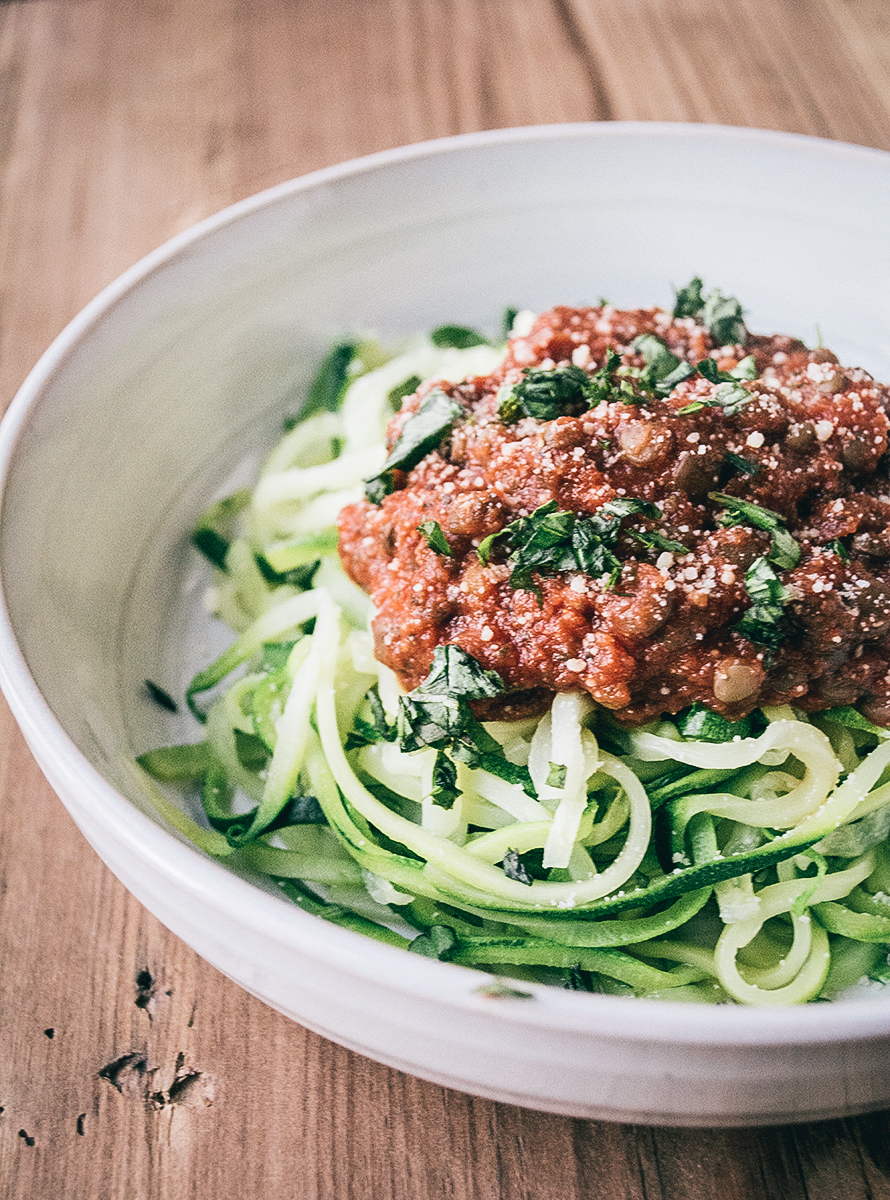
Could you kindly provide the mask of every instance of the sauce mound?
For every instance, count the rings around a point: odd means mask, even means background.
[[[340,554],[347,573],[372,597],[376,653],[410,691],[427,676],[436,645],[453,642],[501,675],[510,692],[493,715],[514,716],[544,705],[553,691],[584,690],[625,723],[640,723],[698,702],[734,721],[759,705],[792,704],[809,711],[856,702],[871,721],[890,725],[890,481],[887,474],[890,390],[861,369],[844,368],[828,349],[809,350],[791,337],[750,335],[739,321],[734,344],[721,345],[701,317],[678,317],[660,309],[620,311],[608,306],[553,309],[538,316],[527,334],[513,337],[496,372],[455,384],[430,379],[404,401],[387,430],[390,448],[410,439],[410,423],[432,393],[456,414],[435,448],[389,472],[389,493],[348,506],[340,516]],[[529,537],[553,518],[563,539],[550,552],[529,557]],[[572,527],[606,556],[572,551]]]

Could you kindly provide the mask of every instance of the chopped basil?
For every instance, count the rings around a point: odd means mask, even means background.
[[[738,362],[736,367],[731,369],[728,373],[733,379],[754,381],[757,377],[757,373],[756,360],[754,355],[748,355]]]
[[[384,741],[394,741],[396,737],[396,728],[387,718],[379,693],[378,685],[374,684],[368,691],[365,698],[371,713],[371,720],[369,721],[359,715],[355,717],[352,731],[348,734],[344,749],[349,750]]]
[[[203,512],[191,538],[192,543],[216,568],[226,571],[226,558],[234,532],[237,518],[250,501],[249,489],[242,488],[212,504]]]
[[[390,405],[394,411],[398,411],[401,406],[402,400],[407,396],[413,395],[422,382],[421,376],[413,375],[394,387],[388,393],[387,398]]]
[[[567,774],[567,767],[564,765],[550,762],[548,776],[546,781],[547,786],[559,789],[564,788]]]
[[[703,283],[700,277],[694,277],[687,285],[676,292],[676,300],[673,312],[675,317],[693,317],[707,327],[715,344],[722,346],[744,342],[747,336],[742,307],[737,298],[724,296],[717,288],[712,290],[705,296],[703,292]]]
[[[703,290],[703,280],[699,277],[695,277],[684,287],[676,291],[676,298],[673,312],[674,318],[697,317],[701,311],[704,303]]]
[[[321,558],[300,565],[283,572],[276,571],[263,554],[255,554],[254,558],[257,566],[266,581],[274,586],[289,585],[305,591],[312,587],[313,579],[321,564]]]
[[[642,386],[660,396],[667,396],[681,382],[695,373],[695,366],[676,356],[657,336],[650,334],[643,334],[634,339],[633,346],[643,356],[646,367],[639,380]]]
[[[701,316],[715,343],[719,346],[731,345],[744,342],[747,336],[747,332],[743,318],[743,309],[737,298],[725,296],[717,289],[713,289],[705,298]]]
[[[533,879],[524,865],[518,852],[514,849],[509,849],[504,856],[502,864],[504,874],[510,879],[529,886],[533,885]]]
[[[845,563],[849,563],[851,560],[850,552],[841,539],[835,538],[828,542],[826,548],[833,552]]]
[[[713,395],[709,399],[696,400],[678,410],[676,415],[686,415],[700,411],[705,408],[721,408],[727,416],[737,415],[745,405],[753,399],[753,395],[739,383],[731,382],[719,382]]]
[[[620,517],[637,514],[646,516],[657,521],[663,516],[661,509],[654,503],[627,497],[619,497],[606,503],[599,511],[599,513],[605,512]]]
[[[347,734],[344,744],[344,750],[349,751],[384,741],[391,740],[380,733],[372,723],[357,715],[354,719],[352,730]]]
[[[562,415],[578,415],[586,408],[606,403],[642,404],[649,392],[665,396],[682,380],[694,372],[694,368],[676,357],[654,335],[641,335],[633,344],[647,363],[645,370],[622,366],[621,354],[610,348],[601,367],[591,375],[572,363],[549,369],[527,368],[521,381],[513,385],[504,385],[498,392],[498,417],[504,424],[511,424],[525,416],[551,421]]]
[[[725,461],[734,468],[746,475],[753,476],[760,472],[760,465],[732,452],[727,451],[724,456]]]
[[[145,679],[144,682],[146,689],[151,699],[162,708],[172,713],[178,713],[178,707],[176,703],[166,691],[150,679]]]
[[[459,950],[459,943],[456,935],[452,927],[441,925],[434,925],[425,933],[419,935],[413,939],[407,947],[409,951],[431,958],[447,961]]]
[[[444,348],[467,349],[476,346],[489,344],[486,337],[474,329],[458,325],[443,325],[433,330],[429,336],[431,341],[436,347]]]
[[[365,495],[371,503],[378,504],[394,490],[395,483],[393,474],[395,470],[409,471],[438,446],[450,431],[456,421],[464,412],[463,406],[451,398],[440,388],[434,388],[423,400],[417,411],[406,419],[399,435],[380,471],[365,481]]]
[[[651,502],[622,497],[606,503],[591,517],[579,517],[569,511],[560,511],[555,500],[548,501],[527,517],[520,518],[484,540],[478,548],[477,555],[484,565],[489,562],[494,542],[504,538],[510,547],[509,561],[513,569],[509,580],[511,588],[532,591],[541,600],[541,591],[531,580],[534,573],[545,574],[580,571],[595,577],[610,576],[610,586],[620,572],[621,562],[612,551],[625,516],[639,514],[658,521],[662,515],[661,509]],[[646,542],[647,532],[636,538],[644,544],[658,545],[658,541]],[[686,551],[679,543],[670,543],[670,549]],[[641,531],[632,531],[635,537]]]
[[[470,699],[492,698],[501,694],[505,687],[498,673],[484,669],[478,661],[459,646],[449,644],[436,647],[430,673],[420,685],[399,701],[398,736],[401,749],[405,752],[427,746],[443,748],[470,728],[475,735],[476,721],[466,702]],[[499,745],[483,731],[485,744],[480,748],[488,750]]]
[[[502,319],[502,333],[504,341],[508,340],[511,336],[515,320],[518,315],[519,310],[514,307],[507,307],[504,311]]]
[[[313,796],[295,796],[290,798],[281,811],[271,824],[265,827],[264,832],[268,833],[275,829],[283,828],[296,825],[319,824],[327,824],[327,820],[317,798]]]
[[[752,603],[751,607],[732,628],[750,641],[774,651],[778,649],[788,632],[784,616],[784,608],[792,594],[781,582],[766,557],[758,557],[746,571],[744,583],[745,589]]]
[[[359,347],[359,342],[345,342],[333,345],[323,361],[310,387],[306,401],[301,410],[299,417],[300,421],[319,412],[335,412],[339,410],[344,395],[350,381],[349,369]]]
[[[573,533],[577,522],[574,512],[559,511],[557,502],[553,500],[535,510],[528,518],[521,518],[510,526],[511,561],[513,568],[509,584],[514,590],[520,588],[533,591],[532,573],[575,569],[577,562],[573,547]]]
[[[674,723],[685,739],[718,743],[731,741],[737,737],[747,737],[751,735],[753,722],[749,716],[737,721],[730,721],[700,703],[696,703],[676,716]]]
[[[502,385],[496,394],[498,419],[505,425],[515,424],[524,414],[522,404],[512,385]]]
[[[532,798],[536,798],[537,794],[533,784],[527,767],[512,763],[503,756],[503,750],[497,742],[486,733],[483,726],[477,724],[472,727],[468,727],[462,740],[454,742],[451,751],[452,756],[455,760],[463,762],[472,769],[482,769],[505,782],[519,786]],[[479,733],[487,740],[488,749],[479,748],[483,745]]]
[[[683,554],[689,553],[689,548],[683,544],[668,538],[656,531],[632,529],[628,531],[631,537],[646,547],[674,553]]]
[[[230,546],[230,541],[219,534],[216,530],[205,527],[199,527],[192,535],[191,541],[196,548],[216,567],[221,570],[225,570],[226,557]]]
[[[585,392],[589,406],[593,407],[600,403],[620,402],[627,404],[643,403],[644,397],[639,395],[628,378],[615,379],[614,375],[621,365],[621,356],[610,348],[603,364],[595,373],[588,377]]]
[[[434,805],[448,809],[452,807],[459,794],[457,786],[457,769],[455,763],[441,750],[437,752],[433,768],[431,798]]]
[[[796,566],[800,559],[801,553],[800,546],[785,526],[785,520],[780,514],[756,504],[717,492],[709,494],[709,499],[728,510],[718,518],[719,523],[725,527],[746,525],[771,533],[771,547],[768,560],[783,569],[790,569]]]
[[[434,520],[426,520],[416,527],[430,548],[437,554],[447,557],[454,557],[454,553],[449,544],[438,522]]]
[[[536,794],[527,768],[508,762],[504,757],[502,748],[472,713],[468,701],[472,699],[494,698],[504,691],[503,681],[496,672],[487,670],[472,656],[456,645],[441,645],[436,648],[430,673],[422,683],[406,696],[400,698],[397,729],[400,748],[406,753],[429,745],[440,751],[449,750],[452,759],[463,762],[470,767],[483,769],[510,783],[518,784],[533,798]],[[444,780],[447,767],[440,767],[439,779]]]
[[[552,420],[562,415],[577,415],[587,407],[587,389],[589,378],[586,372],[573,364],[550,369],[526,368],[523,373],[523,378],[509,389],[505,388],[499,394],[498,418],[506,424],[515,422],[521,415],[542,420]]]

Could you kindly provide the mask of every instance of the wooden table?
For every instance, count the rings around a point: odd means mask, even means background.
[[[0,395],[5,405],[46,344],[97,290],[158,243],[232,201],[308,170],[401,143],[491,127],[578,120],[678,120],[761,126],[841,139],[890,150],[890,4],[883,0],[201,0],[7,0],[0,7]],[[886,1113],[810,1126],[740,1131],[678,1131],[575,1121],[470,1098],[380,1067],[306,1032],[252,999],[195,956],[134,902],[90,850],[45,784],[5,707],[0,715],[0,1191],[8,1200],[155,1200],[296,1197],[314,1200],[513,1200],[760,1199],[860,1200],[890,1198],[890,1122]]]

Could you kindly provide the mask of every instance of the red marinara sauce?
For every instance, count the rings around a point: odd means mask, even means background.
[[[513,337],[496,372],[457,384],[429,380],[405,401],[387,430],[390,447],[429,391],[438,386],[464,410],[442,443],[407,473],[397,473],[395,490],[378,505],[364,500],[345,508],[340,517],[340,555],[350,577],[368,592],[377,612],[373,625],[377,655],[410,690],[428,674],[435,646],[454,642],[501,676],[510,692],[493,715],[511,716],[543,705],[554,690],[584,690],[625,723],[636,724],[699,702],[734,721],[758,705],[794,704],[809,711],[856,702],[875,723],[890,724],[890,485],[887,462],[890,390],[861,369],[843,368],[830,350],[810,350],[791,337],[748,335],[738,344],[717,347],[704,324],[656,308],[622,311],[606,307],[555,308],[538,316],[527,335]],[[648,391],[602,400],[551,419],[498,417],[505,386],[521,383],[527,370],[579,368],[591,377],[606,364],[609,350],[622,357],[611,378],[646,367],[634,340],[651,334],[692,366],[709,357],[724,372],[753,354],[757,378],[741,384],[750,397],[730,409],[715,403],[719,385],[696,370],[663,397]],[[568,569],[538,572],[527,587],[512,586],[508,539],[494,544],[487,562],[479,561],[480,542],[550,502],[580,520],[619,498],[652,502],[663,516],[624,520],[613,551],[622,564],[618,577]],[[733,628],[753,606],[745,572],[771,552],[771,533],[745,521],[725,528],[727,509],[712,499],[714,492],[748,501],[776,513],[800,548],[799,562],[791,569],[772,568],[784,594],[779,645],[766,646]],[[431,549],[418,526],[437,521],[451,549],[450,557]],[[632,530],[656,532],[684,549],[670,551],[638,541]]]

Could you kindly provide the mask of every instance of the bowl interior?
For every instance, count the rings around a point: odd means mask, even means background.
[[[131,755],[156,744],[198,738],[191,719],[166,715],[148,700],[142,682],[148,677],[175,694],[228,636],[202,613],[201,594],[207,582],[187,535],[206,501],[234,478],[247,478],[299,400],[331,338],[372,329],[386,339],[454,320],[495,331],[505,305],[539,309],[558,303],[671,304],[673,287],[696,275],[743,300],[752,330],[789,332],[813,344],[819,336],[846,361],[890,379],[890,239],[874,236],[885,224],[890,155],[784,135],[682,126],[589,126],[502,132],[385,154],[282,186],[216,217],[149,258],[101,296],[56,343],[25,385],[5,426],[6,477],[0,534],[0,566],[11,628],[37,689],[79,753],[148,816],[158,820],[124,765]],[[42,721],[37,692],[23,702],[36,729]]]

